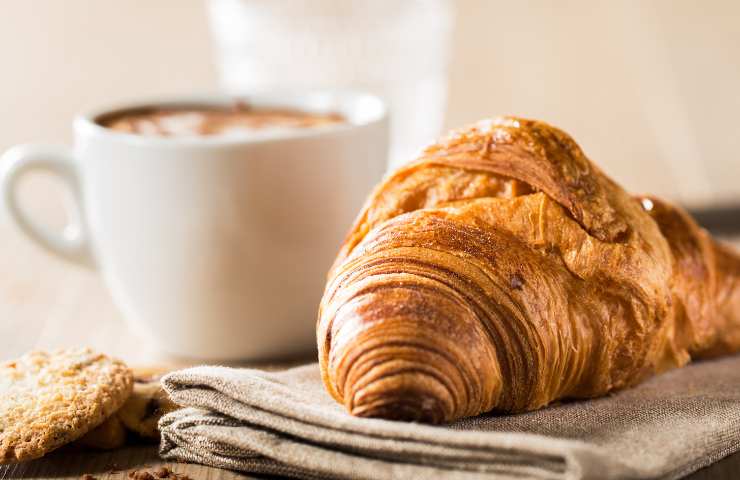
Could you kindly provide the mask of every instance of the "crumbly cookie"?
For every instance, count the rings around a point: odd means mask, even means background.
[[[108,450],[120,448],[126,444],[127,432],[121,421],[115,413],[100,425],[83,436],[75,442],[75,444],[84,447],[104,450]]]
[[[160,378],[173,369],[164,367],[133,367],[134,382],[133,391],[122,407],[102,424],[78,440],[76,444],[83,447],[108,450],[123,447],[132,437],[126,434],[133,431],[139,439],[158,441],[159,437],[158,424],[159,418],[166,413],[178,408],[169,398],[161,387]]]
[[[176,404],[170,400],[166,392],[161,388],[160,378],[171,370],[164,368],[135,368],[134,373],[134,382],[133,393],[117,414],[124,426],[129,430],[134,432],[143,438],[155,440],[159,439],[158,420],[165,414],[179,408]]]
[[[125,364],[88,349],[77,348],[54,351],[50,353],[39,351],[29,353],[16,360],[0,364],[0,464],[17,462],[38,458],[51,451],[78,438],[99,425],[122,405],[131,393],[133,381],[132,372]]]

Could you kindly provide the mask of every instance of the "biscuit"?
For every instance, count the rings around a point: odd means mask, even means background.
[[[124,426],[129,430],[146,439],[159,440],[158,422],[161,416],[178,408],[176,404],[170,400],[167,394],[161,387],[160,379],[170,369],[158,368],[135,368],[134,373],[134,382],[133,393],[117,414]]]
[[[60,350],[51,353],[39,351],[29,353],[16,360],[0,364],[0,463],[14,463],[40,457],[49,452],[82,436],[99,425],[125,403],[132,390],[133,376],[129,368],[123,363],[88,349],[77,348]]]
[[[123,447],[127,442],[127,432],[134,432],[139,439],[156,441],[159,439],[158,422],[161,416],[178,408],[169,398],[161,387],[160,378],[172,369],[163,367],[133,367],[134,384],[132,393],[121,408],[101,425],[87,434],[76,442],[79,446],[100,449],[111,449]],[[134,440],[129,434],[128,440]]]
[[[108,450],[120,448],[126,444],[127,432],[117,415],[113,414],[100,425],[87,433],[75,442],[75,444],[84,447],[104,450]]]

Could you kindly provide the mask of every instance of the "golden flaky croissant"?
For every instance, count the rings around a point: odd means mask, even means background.
[[[518,412],[540,408],[558,399],[595,397],[636,383],[657,372],[686,364],[692,358],[719,355],[740,349],[740,256],[713,241],[685,212],[653,198],[632,197],[589,161],[571,137],[546,123],[509,117],[483,121],[454,133],[425,150],[418,160],[393,172],[373,192],[349,234],[330,273],[319,314],[317,329],[320,364],[326,388],[352,415],[440,423],[489,411]]]

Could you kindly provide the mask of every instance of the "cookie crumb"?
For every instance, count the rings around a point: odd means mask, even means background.
[[[148,469],[134,470],[128,473],[128,478],[135,480],[155,480],[159,479],[174,480],[192,480],[192,478],[184,474],[180,474],[173,471],[168,468],[163,466],[155,469]]]
[[[161,478],[169,478],[169,477],[172,472],[166,467],[160,467],[153,472],[156,477]]]

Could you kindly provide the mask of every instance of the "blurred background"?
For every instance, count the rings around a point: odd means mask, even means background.
[[[396,125],[406,125],[405,145],[392,153],[396,162],[412,157],[419,143],[429,142],[440,130],[461,125],[488,116],[507,113],[543,119],[570,132],[590,157],[631,191],[655,193],[696,208],[740,202],[740,119],[740,3],[733,0],[572,1],[420,0],[365,2],[364,8],[354,12],[341,1],[250,1],[251,14],[232,0],[210,3],[200,0],[3,0],[0,21],[0,106],[0,151],[15,143],[34,141],[70,143],[72,114],[94,106],[137,97],[229,89],[256,89],[269,83],[281,87],[280,74],[288,71],[281,86],[320,86],[328,82],[306,63],[355,54],[351,74],[340,67],[326,74],[338,82],[372,88],[384,82],[394,87],[380,92],[405,105],[394,112]],[[334,40],[346,32],[353,32],[359,47]],[[302,30],[322,25],[312,40]],[[288,51],[297,57],[276,65]],[[409,131],[414,122],[425,127]]]
[[[226,89],[235,92],[278,87],[354,86],[377,91],[391,102],[393,121],[392,164],[412,159],[415,151],[444,130],[498,114],[513,114],[545,120],[569,132],[592,159],[630,191],[652,193],[679,202],[699,212],[701,221],[724,233],[738,235],[740,199],[740,2],[733,0],[515,1],[493,0],[285,0],[2,0],[0,14],[0,152],[15,143],[36,142],[71,144],[71,119],[76,112],[123,100]],[[0,269],[9,280],[0,290],[0,337],[13,338],[13,345],[3,355],[12,356],[34,346],[57,345],[62,337],[75,344],[70,323],[84,318],[88,344],[106,344],[112,353],[136,360],[139,343],[123,329],[98,277],[48,256],[19,235],[2,212],[0,216],[0,232],[4,240]],[[24,184],[25,203],[58,226],[63,225],[64,211],[55,182],[41,176]]]

